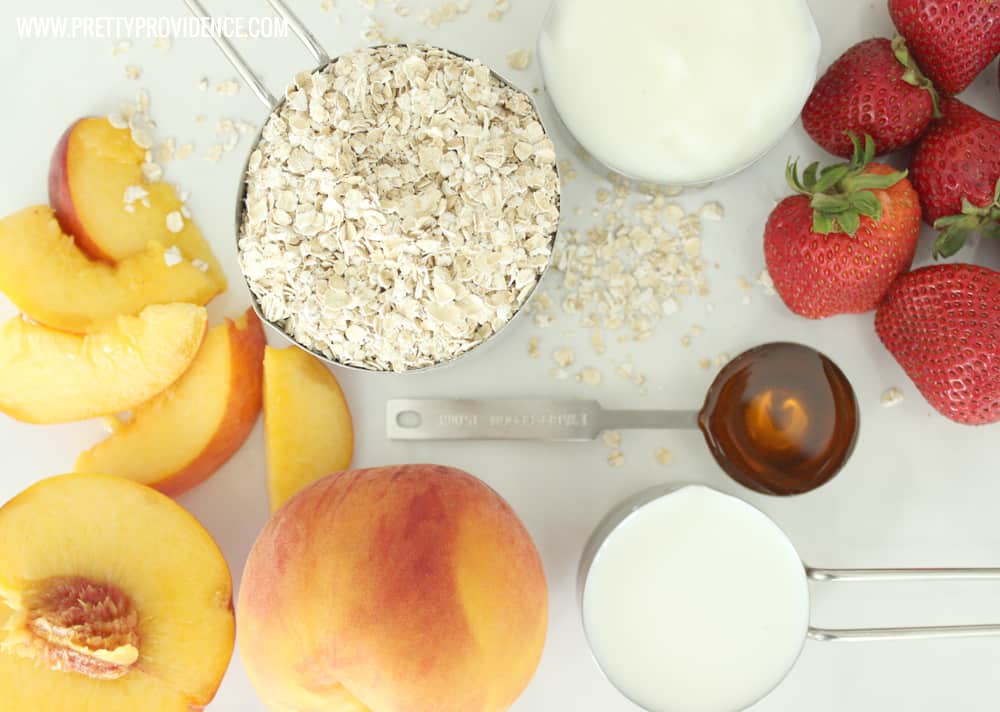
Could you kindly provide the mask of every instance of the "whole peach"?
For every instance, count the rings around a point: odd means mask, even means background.
[[[490,488],[464,471],[433,465],[406,465],[344,472],[326,477],[297,495],[275,514],[255,543],[244,572],[238,607],[239,650],[252,682],[269,708],[278,712],[496,712],[507,709],[526,687],[539,662],[547,627],[547,587],[540,557],[527,531],[508,504]]]

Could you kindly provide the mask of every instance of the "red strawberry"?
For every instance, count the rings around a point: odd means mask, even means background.
[[[805,317],[817,319],[843,313],[863,313],[875,308],[898,275],[908,270],[912,263],[919,235],[921,219],[918,196],[903,173],[885,165],[871,163],[875,149],[873,139],[866,137],[864,151],[854,136],[855,154],[850,163],[831,166],[819,173],[819,163],[810,165],[799,180],[797,163],[790,163],[787,170],[788,183],[800,194],[786,198],[772,212],[765,227],[764,248],[767,265],[776,289],[790,310]]]
[[[894,41],[883,38],[870,39],[853,46],[834,62],[816,85],[803,110],[802,118],[805,129],[818,144],[831,153],[847,158],[852,157],[853,147],[848,133],[872,135],[878,154],[896,151],[913,143],[922,135],[937,112],[937,95],[931,83],[922,75],[910,56],[903,38],[898,36]]]
[[[1000,422],[1000,273],[978,266],[966,264],[948,264],[918,269],[898,279],[876,313],[876,329],[882,341],[930,404],[943,415],[959,423],[977,425]]]
[[[889,11],[898,32],[905,37],[912,53],[920,66],[942,94],[952,96],[963,92],[1000,52],[1000,0],[889,0]]]
[[[970,235],[976,232],[1000,237],[1000,123],[956,99],[945,99],[941,105],[943,119],[935,123],[918,145],[911,166],[914,185],[919,192],[925,220],[944,231],[935,246],[935,255],[948,257],[956,253]]]

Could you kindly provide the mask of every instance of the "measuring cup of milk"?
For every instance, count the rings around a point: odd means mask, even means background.
[[[674,185],[700,185],[733,174],[753,163],[776,144],[797,119],[816,79],[821,37],[805,0],[553,0],[539,39],[539,56],[548,94],[568,130],[590,154],[615,171],[637,180]]]
[[[577,581],[584,626],[594,657],[609,681],[628,698],[649,712],[738,712],[761,700],[783,680],[801,654],[805,641],[871,641],[888,639],[1000,635],[1000,625],[835,630],[810,627],[808,581],[850,581],[952,579],[1000,579],[1000,569],[930,569],[840,570],[814,568],[803,565],[791,541],[771,519],[746,502],[704,486],[660,487],[640,493],[611,513],[598,527],[585,549]]]

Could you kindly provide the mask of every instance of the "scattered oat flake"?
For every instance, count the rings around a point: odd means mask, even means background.
[[[710,369],[712,364],[711,360],[707,358],[703,358],[699,360],[698,364],[701,369],[706,370]]]
[[[510,67],[515,70],[525,70],[531,65],[532,54],[531,50],[525,49],[520,49],[510,52],[507,56],[507,62]]]
[[[234,96],[240,91],[240,83],[231,79],[220,82],[216,86],[216,92],[224,96]]]
[[[222,144],[214,144],[208,151],[205,156],[206,160],[213,162],[218,162],[221,158],[225,150],[225,146]]]
[[[725,214],[724,210],[721,204],[714,201],[704,204],[699,212],[700,217],[704,220],[717,221],[722,220]]]
[[[325,11],[331,10],[335,7],[335,3],[331,0],[323,0],[320,4],[320,8]]]
[[[189,142],[178,147],[173,157],[178,160],[183,160],[188,158],[194,153],[194,144]]]
[[[210,81],[207,77],[203,77],[197,82],[197,87],[200,91],[204,92],[208,90],[210,85]]]
[[[118,42],[113,45],[111,50],[112,56],[117,56],[123,54],[133,47],[133,43],[129,40],[123,40]]]
[[[615,467],[619,467],[623,466],[625,462],[625,458],[624,454],[621,450],[615,449],[608,454],[607,461],[610,466]]]
[[[568,348],[560,348],[553,352],[552,356],[557,365],[562,368],[566,368],[572,365],[575,360],[575,354],[573,350]]]
[[[528,344],[528,353],[530,357],[537,360],[540,356],[539,339],[536,337],[530,337]]]
[[[673,455],[672,451],[666,448],[660,448],[655,451],[654,455],[658,464],[666,466],[671,464],[673,461]]]
[[[125,68],[125,74],[128,79],[133,80],[138,80],[142,75],[142,68],[136,65],[127,65]]]
[[[200,114],[195,117],[195,122],[198,123],[203,123],[207,120],[207,116],[203,114]]]
[[[183,262],[183,255],[177,245],[172,246],[164,252],[164,261],[168,267],[173,267]],[[169,222],[169,215],[168,217],[168,224]]]
[[[586,367],[577,375],[577,380],[582,383],[589,386],[596,386],[600,384],[602,380],[602,374],[598,369],[591,367]]]
[[[620,448],[622,441],[622,434],[618,431],[610,430],[603,432],[602,437],[603,442],[608,448],[615,449]]]
[[[153,47],[164,52],[169,50],[172,45],[172,40],[170,36],[165,35],[156,38],[153,42]]]
[[[172,233],[178,233],[182,231],[184,226],[184,219],[182,215],[179,211],[172,211],[166,215],[166,228]]]
[[[895,406],[902,402],[904,398],[903,392],[899,388],[891,387],[884,391],[881,396],[881,404],[887,408]]]

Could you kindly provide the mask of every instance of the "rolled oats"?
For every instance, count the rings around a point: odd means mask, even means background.
[[[343,56],[318,72],[299,74],[279,109],[269,118],[249,162],[244,216],[239,243],[241,265],[265,316],[301,344],[339,362],[373,370],[406,371],[441,363],[470,350],[506,324],[530,296],[550,258],[559,215],[559,186],[554,150],[528,97],[498,80],[484,65],[430,47],[392,46],[359,50]]]

